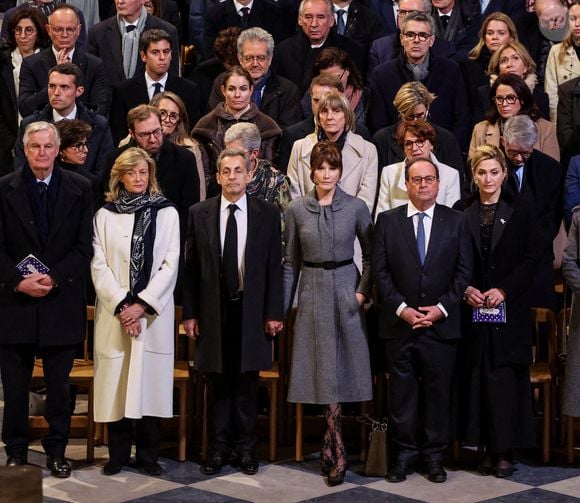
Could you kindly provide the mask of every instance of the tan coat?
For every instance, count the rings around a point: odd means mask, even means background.
[[[580,76],[580,61],[573,46],[568,47],[562,64],[558,58],[562,43],[553,45],[547,59],[545,75],[544,88],[549,98],[550,120],[556,124],[557,118],[558,90],[558,86]]]
[[[97,212],[94,221],[94,256],[91,263],[91,273],[97,296],[95,326],[94,356],[95,360],[94,407],[95,422],[114,422],[124,417],[140,419],[144,416],[172,417],[173,364],[174,356],[174,312],[173,293],[176,281],[180,249],[178,213],[172,206],[158,210],[151,274],[147,287],[139,293],[139,297],[155,310],[156,315],[145,314],[141,320],[141,335],[132,339],[126,334],[114,312],[126,296],[130,286],[129,269],[131,241],[135,214],[118,214],[103,208]]]
[[[551,122],[541,118],[536,121],[538,132],[538,140],[534,146],[534,149],[538,150],[545,154],[550,156],[560,162],[560,151],[556,134],[556,126]],[[469,148],[469,157],[471,157],[478,146],[488,144],[500,147],[500,136],[499,123],[491,124],[485,120],[475,124]]]

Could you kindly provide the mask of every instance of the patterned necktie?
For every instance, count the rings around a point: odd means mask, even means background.
[[[227,295],[231,298],[239,291],[239,279],[238,256],[237,249],[238,245],[237,226],[235,215],[235,211],[239,208],[234,204],[230,204],[228,207],[230,213],[227,220],[222,258],[223,274]]]
[[[423,221],[426,215],[425,213],[421,212],[418,215],[417,240],[417,244],[420,261],[422,266],[424,265],[426,252],[425,243],[425,230]]]
[[[343,15],[346,14],[346,10],[340,9],[336,11],[337,19],[337,30],[338,34],[343,35],[344,35],[346,28],[346,27]]]

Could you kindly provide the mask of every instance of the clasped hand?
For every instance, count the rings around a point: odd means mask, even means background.
[[[465,296],[466,302],[471,306],[481,308],[483,307],[488,308],[495,308],[505,300],[505,297],[502,291],[497,288],[492,288],[484,292],[482,292],[474,287],[470,286],[466,289]]]
[[[141,304],[135,303],[130,305],[126,308],[121,311],[117,316],[127,334],[132,337],[137,337],[141,332],[141,326],[138,320],[143,316],[145,309]]]
[[[401,313],[401,318],[409,324],[414,329],[431,327],[433,323],[444,317],[443,316],[443,312],[436,306],[420,306],[417,310],[407,306]]]
[[[40,298],[45,296],[53,289],[53,282],[51,277],[48,274],[34,273],[27,276],[17,285],[17,291],[35,298]]]

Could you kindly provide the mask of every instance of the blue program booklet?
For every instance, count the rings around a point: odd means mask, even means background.
[[[38,258],[31,254],[30,254],[16,265],[17,270],[24,276],[28,276],[37,273],[46,274],[49,272],[49,268],[38,259]]]
[[[494,308],[486,308],[484,307],[478,308],[473,307],[472,322],[477,323],[506,323],[506,310],[505,301]]]

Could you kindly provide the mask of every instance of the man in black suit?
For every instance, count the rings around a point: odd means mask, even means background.
[[[252,99],[261,111],[277,122],[280,127],[284,128],[296,123],[301,119],[300,104],[300,98],[296,85],[288,79],[278,76],[271,66],[274,49],[274,40],[271,34],[259,27],[255,27],[242,31],[237,42],[239,64],[250,73],[254,83],[254,88]],[[224,72],[215,79],[209,101],[209,106],[212,110],[220,102],[224,100],[221,88],[226,73]]]
[[[358,43],[367,54],[371,45],[374,40],[381,36],[386,35],[387,31],[385,25],[379,17],[370,9],[357,0],[333,0],[336,32]]]
[[[433,4],[432,15],[435,21],[435,33],[436,37],[446,40],[452,43],[457,51],[456,58],[457,62],[466,60],[469,52],[478,42],[478,38],[479,24],[477,20],[480,13],[479,3],[474,3],[466,1],[454,0],[433,0]]]
[[[171,91],[178,95],[183,101],[187,111],[189,124],[195,124],[202,115],[202,105],[198,87],[194,82],[168,73],[172,60],[172,40],[168,33],[160,29],[152,29],[144,32],[140,41],[140,57],[145,66],[144,72],[136,74],[133,78],[120,82],[114,86],[111,106],[110,123],[115,145],[127,135],[127,115],[128,111],[140,104],[147,104],[155,94],[165,91]]]
[[[421,81],[429,91],[437,96],[429,110],[431,122],[454,133],[462,149],[466,148],[470,131],[470,119],[466,88],[458,65],[452,61],[435,56],[430,50],[434,42],[433,30],[434,26],[433,18],[429,14],[413,13],[407,15],[401,24],[400,40],[403,46],[403,53],[400,58],[382,64],[376,67],[371,77],[371,104],[369,118],[371,130],[376,131],[381,128],[396,123],[398,119],[398,113],[393,104],[394,97],[403,84],[415,80]]]
[[[224,0],[214,4],[210,4],[204,14],[204,45],[207,57],[213,55],[212,46],[220,31],[231,26],[238,26],[243,30],[253,27],[261,27],[273,36],[275,42],[281,42],[288,34],[284,30],[283,12],[278,3],[270,0],[241,0],[235,3],[231,0]]]
[[[380,309],[380,337],[386,340],[386,353],[391,385],[390,422],[392,438],[396,448],[394,462],[386,477],[389,482],[402,482],[421,457],[430,481],[440,483],[446,481],[446,473],[442,465],[442,453],[448,443],[451,383],[458,340],[461,336],[460,317],[460,303],[473,273],[471,242],[462,213],[435,203],[439,187],[439,175],[437,167],[427,158],[419,158],[410,162],[405,169],[406,186],[409,197],[409,204],[379,214],[375,231],[372,262],[374,279],[379,293]]]
[[[300,4],[298,22],[301,30],[291,37],[276,46],[274,53],[273,66],[277,73],[298,85],[301,97],[309,87],[312,76],[312,67],[316,58],[322,49],[329,47],[336,47],[345,51],[350,56],[362,75],[366,75],[366,54],[359,44],[331,30],[334,24],[334,9],[332,0],[302,0]]]
[[[91,110],[106,116],[108,111],[109,94],[106,83],[103,63],[99,58],[87,53],[76,45],[81,29],[81,25],[76,8],[64,4],[57,7],[49,17],[47,30],[53,44],[36,54],[24,59],[21,67],[18,102],[20,113],[23,118],[30,115],[48,104],[48,94],[47,90],[49,70],[57,64],[72,62],[80,68],[85,85],[83,94],[80,100]]]
[[[169,34],[172,40],[172,58],[169,73],[173,75],[179,75],[179,46],[176,28],[159,18],[148,15],[143,5],[143,0],[115,0],[117,15],[94,25],[89,31],[87,43],[87,51],[103,60],[107,82],[110,86],[144,72],[144,64],[139,57],[139,39],[144,31],[155,28],[163,29]]]
[[[537,126],[528,115],[519,115],[508,119],[504,125],[503,138],[503,147],[508,163],[508,179],[503,190],[515,200],[520,199],[525,200],[534,211],[538,235],[537,244],[538,262],[530,296],[531,305],[556,310],[556,297],[554,288],[553,253],[553,241],[558,233],[563,216],[563,188],[565,171],[560,163],[534,148],[538,137]]]
[[[14,168],[18,169],[24,165],[25,161],[23,134],[27,124],[38,121],[57,122],[63,119],[78,119],[87,123],[93,129],[88,141],[88,154],[84,166],[85,171],[93,175],[95,186],[101,178],[106,159],[114,147],[108,122],[103,116],[93,113],[86,109],[79,99],[83,95],[84,89],[81,71],[77,66],[71,63],[64,63],[49,69],[48,80],[48,94],[49,104],[22,120],[14,150]]]
[[[53,125],[45,122],[37,122],[27,127],[24,137],[26,160],[24,168],[0,179],[0,337],[0,367],[4,393],[4,409],[2,439],[6,446],[9,466],[25,465],[27,461],[29,437],[28,422],[28,399],[35,357],[42,358],[47,392],[45,417],[49,425],[48,434],[41,440],[47,456],[47,466],[54,477],[65,478],[71,475],[71,467],[64,457],[70,429],[71,414],[68,378],[78,344],[83,341],[85,328],[85,287],[92,250],[92,225],[93,207],[90,184],[83,176],[60,169],[55,163],[59,148],[58,132]],[[17,269],[17,264],[30,255],[36,257],[49,271],[38,270],[28,274]]]
[[[185,334],[197,341],[197,369],[207,373],[213,396],[212,415],[214,430],[210,457],[202,462],[201,472],[208,475],[217,474],[234,453],[238,455],[242,471],[250,475],[257,473],[259,466],[255,456],[256,437],[255,430],[259,370],[272,367],[272,339],[283,327],[282,285],[281,280],[280,215],[277,206],[245,194],[250,177],[250,159],[243,149],[226,149],[219,155],[217,178],[223,193],[190,208],[186,246],[183,302]]]

